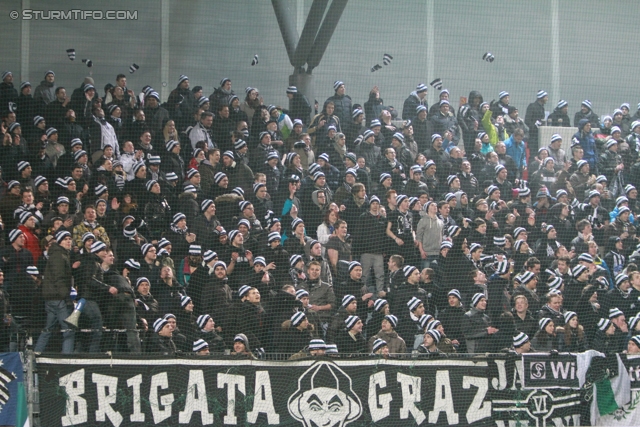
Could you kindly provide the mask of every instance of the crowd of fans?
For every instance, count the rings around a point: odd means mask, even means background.
[[[99,352],[230,354],[252,358],[276,352],[295,357],[322,354],[480,353],[507,350],[640,352],[640,278],[635,221],[640,213],[637,186],[640,182],[640,110],[631,117],[628,103],[601,119],[586,99],[572,120],[578,130],[565,154],[560,134],[540,142],[539,126],[571,126],[567,102],[561,100],[548,118],[544,108],[549,94],[539,90],[522,119],[504,91],[497,102],[487,103],[477,90],[455,111],[449,101],[449,90],[440,90],[438,104],[426,105],[427,85],[420,84],[407,96],[401,112],[385,104],[376,86],[363,104],[354,103],[341,80],[333,84],[334,94],[320,105],[310,102],[293,86],[287,88],[288,108],[264,103],[257,88],[249,87],[238,97],[228,77],[208,97],[183,74],[164,104],[153,87],[145,86],[139,96],[127,88],[124,74],[105,86],[102,97],[89,76],[74,90],[58,86],[52,70],[33,91],[30,82],[14,83],[12,72],[5,71],[0,84],[2,194],[0,204],[3,246],[0,261],[4,321],[0,329],[1,349],[16,350],[21,334],[33,333],[36,351]]]

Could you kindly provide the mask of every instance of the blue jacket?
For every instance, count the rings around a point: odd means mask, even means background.
[[[609,213],[610,217],[610,222],[613,223],[618,216],[618,211],[619,211],[618,207],[616,207]],[[633,224],[635,224],[635,219],[633,214],[631,213],[629,217],[629,221]]]
[[[584,155],[583,159],[589,163],[591,173],[596,173],[596,162],[597,160],[595,139],[591,133],[585,134],[580,131],[573,135],[573,139],[577,139],[584,151]]]
[[[523,141],[517,145],[512,136],[504,141],[506,148],[506,154],[513,158],[518,168],[521,172],[526,166],[526,160],[525,145]]]

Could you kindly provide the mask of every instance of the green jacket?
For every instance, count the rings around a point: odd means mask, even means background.
[[[500,140],[504,140],[506,136],[504,130],[503,132],[502,139],[500,139],[498,133],[497,129],[493,123],[491,122],[492,112],[491,110],[487,110],[484,115],[481,121],[482,125],[486,132],[489,137],[490,144],[494,147]]]
[[[60,246],[57,242],[53,242],[48,251],[49,258],[47,262],[43,278],[42,287],[43,298],[46,300],[64,300],[69,298],[72,284],[72,273],[70,257],[70,252]]]

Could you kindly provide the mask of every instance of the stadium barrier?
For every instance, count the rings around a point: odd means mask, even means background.
[[[604,355],[594,351],[578,354],[562,353],[500,354],[394,358],[309,358],[292,361],[251,360],[228,357],[191,357],[75,356],[71,358],[57,355],[36,358],[40,426],[212,425],[347,426],[397,426],[402,419],[407,425],[516,426],[638,425],[640,414],[640,358],[624,355]]]

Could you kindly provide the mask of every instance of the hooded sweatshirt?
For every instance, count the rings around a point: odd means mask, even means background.
[[[443,231],[444,225],[443,221],[436,216],[431,218],[429,215],[424,215],[420,220],[417,228],[416,239],[422,243],[423,249],[427,254],[429,256],[434,255],[438,255],[440,250],[440,245],[442,241]]]

